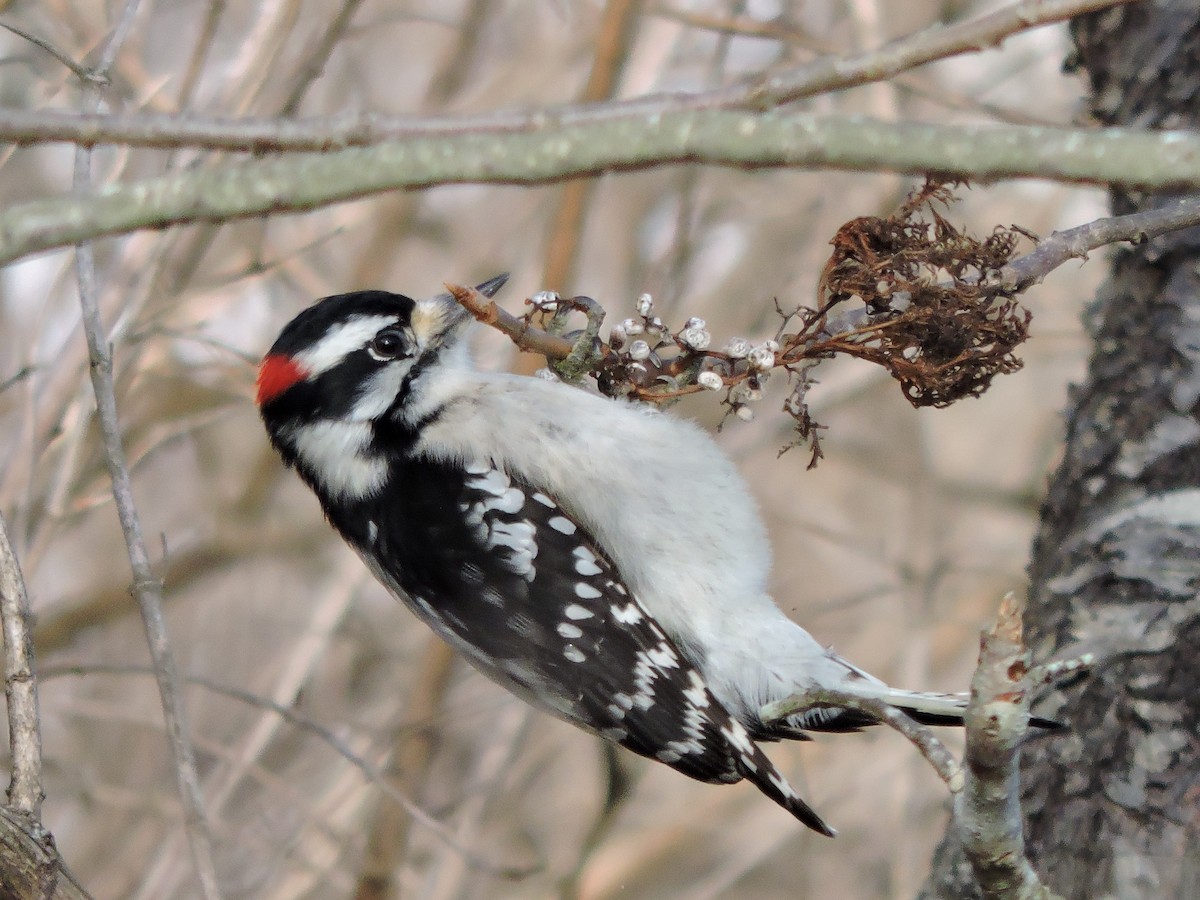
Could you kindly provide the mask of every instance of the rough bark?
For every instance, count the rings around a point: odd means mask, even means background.
[[[30,820],[28,816],[7,807],[0,807],[0,896],[9,900],[88,900],[88,895],[67,872],[59,856],[52,837],[40,824]]]
[[[1032,558],[1027,635],[1036,660],[1078,650],[1095,652],[1099,660],[1090,678],[1050,698],[1042,713],[1071,723],[1070,734],[1029,745],[1024,755],[1023,795],[1029,855],[1048,885],[1066,898],[1159,898],[1200,896],[1200,519],[1200,229],[1192,227],[1114,254],[1110,277],[1088,314],[1095,343],[1086,381],[1073,392],[1064,457],[1050,482]],[[1090,16],[1073,23],[1079,63],[1090,80],[1092,112],[1102,123],[1153,128],[1200,126],[1200,10],[1194,0],[1157,0]],[[925,896],[980,897],[966,867],[951,823]],[[1112,204],[1116,213],[1148,209],[1174,198],[1166,195],[1115,191]]]

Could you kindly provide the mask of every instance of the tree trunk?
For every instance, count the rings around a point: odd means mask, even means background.
[[[1189,229],[1114,254],[1111,275],[1088,314],[1095,343],[1086,380],[1073,394],[1063,460],[1051,479],[1032,556],[1027,638],[1037,660],[1091,650],[1099,661],[1088,680],[1048,698],[1040,712],[1070,723],[1070,733],[1033,742],[1023,754],[1023,796],[1029,857],[1046,884],[1067,898],[1200,898],[1200,397],[1200,229]],[[1151,128],[1200,127],[1200,11],[1195,0],[1158,0],[1118,8],[1073,22],[1079,64],[1090,79],[1092,112],[1102,123]],[[950,825],[923,896],[963,898],[979,896]],[[1133,212],[1172,202],[1176,196],[1118,191],[1111,198],[1115,213]]]

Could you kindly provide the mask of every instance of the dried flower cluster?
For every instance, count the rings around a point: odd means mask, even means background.
[[[598,336],[605,311],[590,297],[565,298],[544,291],[527,301],[530,310],[517,320],[469,289],[449,286],[453,294],[478,318],[508,333],[521,347],[546,354],[552,367],[538,374],[575,381],[591,374],[603,394],[661,403],[699,390],[726,391],[723,402],[734,416],[749,421],[773,369],[786,370],[792,387],[782,407],[795,421],[796,442],[810,445],[812,465],[821,457],[817,425],[806,404],[813,366],[840,352],[881,365],[891,373],[912,405],[940,407],[986,390],[995,375],[1015,371],[1022,365],[1012,351],[1027,338],[1030,314],[999,286],[998,271],[1012,259],[1021,230],[998,228],[982,241],[959,231],[936,210],[954,200],[950,185],[928,179],[891,217],[858,217],[840,228],[832,242],[834,249],[818,284],[818,308],[798,307],[788,313],[776,302],[781,324],[773,337],[756,343],[736,336],[716,350],[705,320],[692,316],[675,332],[655,312],[653,297],[644,293],[635,301],[636,314],[611,327],[607,343]],[[588,320],[584,330],[565,332],[571,312],[582,312]]]
[[[830,350],[851,354],[886,367],[899,382],[906,397],[915,406],[946,406],[960,398],[982,394],[995,375],[1015,371],[1022,365],[1012,351],[1027,338],[1030,314],[1010,297],[998,296],[994,284],[998,271],[1012,259],[1020,231],[998,227],[982,241],[952,226],[936,209],[954,200],[950,185],[928,179],[892,216],[855,218],[841,228],[832,241],[834,249],[818,284],[822,316],[843,302],[862,304],[867,317],[861,326],[828,342]]]

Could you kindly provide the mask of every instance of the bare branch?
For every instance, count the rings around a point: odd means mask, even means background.
[[[1171,231],[1200,224],[1200,201],[1193,199],[1181,199],[1170,205],[1147,211],[1099,219],[1081,226],[1052,234],[1038,244],[1036,249],[1004,266],[1000,271],[997,284],[1005,294],[1019,292],[1039,282],[1051,271],[1073,258],[1086,259],[1089,252],[1106,245],[1121,242],[1141,243]]]
[[[296,729],[312,735],[327,745],[398,806],[402,808],[417,822],[428,829],[450,848],[461,854],[468,863],[479,870],[503,878],[515,879],[527,876],[537,869],[536,865],[510,865],[486,859],[458,840],[450,827],[428,812],[397,786],[376,766],[353,749],[336,731],[301,713],[293,706],[279,703],[272,699],[243,689],[225,685],[203,676],[185,676],[183,680],[213,693],[230,698],[252,707],[268,711]],[[135,665],[75,665],[46,667],[44,675],[46,679],[67,676],[85,676],[95,674],[142,676],[156,674],[151,668]]]
[[[1011,593],[1003,600],[995,625],[981,635],[980,661],[972,680],[971,699],[966,712],[967,739],[964,763],[965,786],[955,799],[955,818],[961,842],[985,898],[1000,900],[1052,900],[1057,896],[1044,887],[1025,855],[1020,793],[1019,751],[1029,723],[1030,685],[1028,678],[1030,656],[1023,643],[1021,618],[1024,606]]]
[[[112,362],[97,304],[94,264],[86,246],[77,249],[77,266],[85,333],[89,350],[93,388],[97,402],[97,413],[116,506],[126,544],[133,576],[133,589],[144,623],[148,645],[158,678],[165,724],[174,760],[185,816],[185,825],[207,899],[219,897],[193,749],[189,740],[178,675],[162,611],[162,584],[153,574],[132,492],[132,487],[122,445],[112,372]]]
[[[49,54],[60,63],[71,71],[80,81],[86,83],[92,75],[84,67],[80,66],[52,44],[36,35],[8,22],[0,22],[0,27],[5,29],[40,48]]]
[[[1126,3],[1131,0],[1026,0],[985,16],[948,26],[937,25],[888,44],[881,48],[847,59],[826,57],[802,68],[765,77],[749,88],[730,89],[728,93],[741,96],[741,101],[765,109],[821,93],[888,79],[902,72],[940,59],[999,46],[1006,37],[1032,28],[1067,20],[1076,16]]]
[[[0,870],[3,874],[2,885],[7,900],[91,900],[90,896],[65,866],[54,845],[53,838],[39,826],[31,827],[24,817],[11,809],[0,806]]]
[[[1160,188],[1200,183],[1200,136],[1189,132],[1069,129],[1011,126],[897,124],[796,113],[766,115],[712,110],[666,113],[654,120],[597,122],[572,126],[544,124],[530,132],[431,136],[380,146],[325,154],[250,161],[213,170],[181,171],[99,191],[12,205],[0,217],[0,262],[106,235],[188,222],[227,220],[310,209],[383,191],[458,183],[533,184],[604,172],[643,170],[668,164],[699,163],[744,169],[817,167],[918,173],[933,170],[964,178],[1041,177],[1067,181],[1131,184]]]
[[[828,58],[752,83],[692,94],[660,94],[613,103],[557,106],[532,112],[510,111],[459,117],[393,117],[359,114],[292,121],[285,119],[209,119],[145,113],[110,115],[93,115],[7,109],[0,115],[0,140],[25,144],[58,141],[82,144],[113,143],[165,148],[184,147],[261,152],[319,152],[397,141],[475,133],[501,134],[543,130],[549,122],[568,127],[693,111],[752,107],[760,109],[825,92],[883,80],[929,62],[995,46],[1012,34],[1126,2],[1130,0],[1027,0],[986,16],[950,26],[937,25],[859,56]]]
[[[105,456],[112,484],[112,491],[133,574],[133,590],[139,606],[158,683],[168,741],[173,756],[184,813],[184,827],[205,900],[220,900],[219,890],[201,789],[181,696],[180,683],[162,611],[162,585],[154,575],[142,533],[140,519],[133,499],[131,479],[125,459],[116,402],[111,351],[99,311],[94,257],[90,246],[82,243],[76,247],[76,267],[84,331],[89,352],[91,377]],[[92,71],[84,89],[84,107],[93,112],[101,105],[101,86],[107,83],[108,74],[131,28],[138,8],[138,0],[126,0],[117,24],[102,48],[99,65]],[[91,148],[78,146],[75,157],[74,186],[87,191],[91,184]]]
[[[0,619],[3,624],[5,681],[10,749],[12,758],[12,773],[8,794],[9,803],[16,811],[25,815],[34,823],[40,823],[43,792],[41,777],[42,764],[39,708],[33,646],[30,630],[31,611],[23,577],[8,532],[4,517],[0,514]]]
[[[333,20],[325,30],[320,43],[313,53],[308,56],[300,72],[295,77],[295,83],[281,110],[281,115],[287,117],[295,116],[310,86],[323,72],[325,66],[337,45],[343,39],[354,15],[364,0],[343,0],[341,8]]]
[[[479,321],[496,329],[510,338],[522,350],[541,354],[551,360],[559,360],[567,358],[575,347],[571,341],[530,326],[527,322],[505,311],[494,302],[473,288],[448,283],[444,285],[455,300]]]

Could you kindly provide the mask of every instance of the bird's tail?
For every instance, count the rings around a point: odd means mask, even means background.
[[[835,837],[838,832],[830,826],[802,799],[791,785],[759,747],[746,739],[744,747],[739,754],[737,766],[739,774],[757,786],[764,794],[786,810],[807,827],[828,837]]]
[[[854,684],[853,693],[884,701],[922,724],[940,726],[962,726],[969,695],[964,693],[917,692],[894,688],[874,680]],[[834,707],[818,707],[795,714],[785,719],[787,726],[803,731],[841,732],[857,730],[878,723],[874,717],[861,711]],[[1045,718],[1033,716],[1030,720],[1030,726],[1052,730],[1062,728],[1062,724]]]

